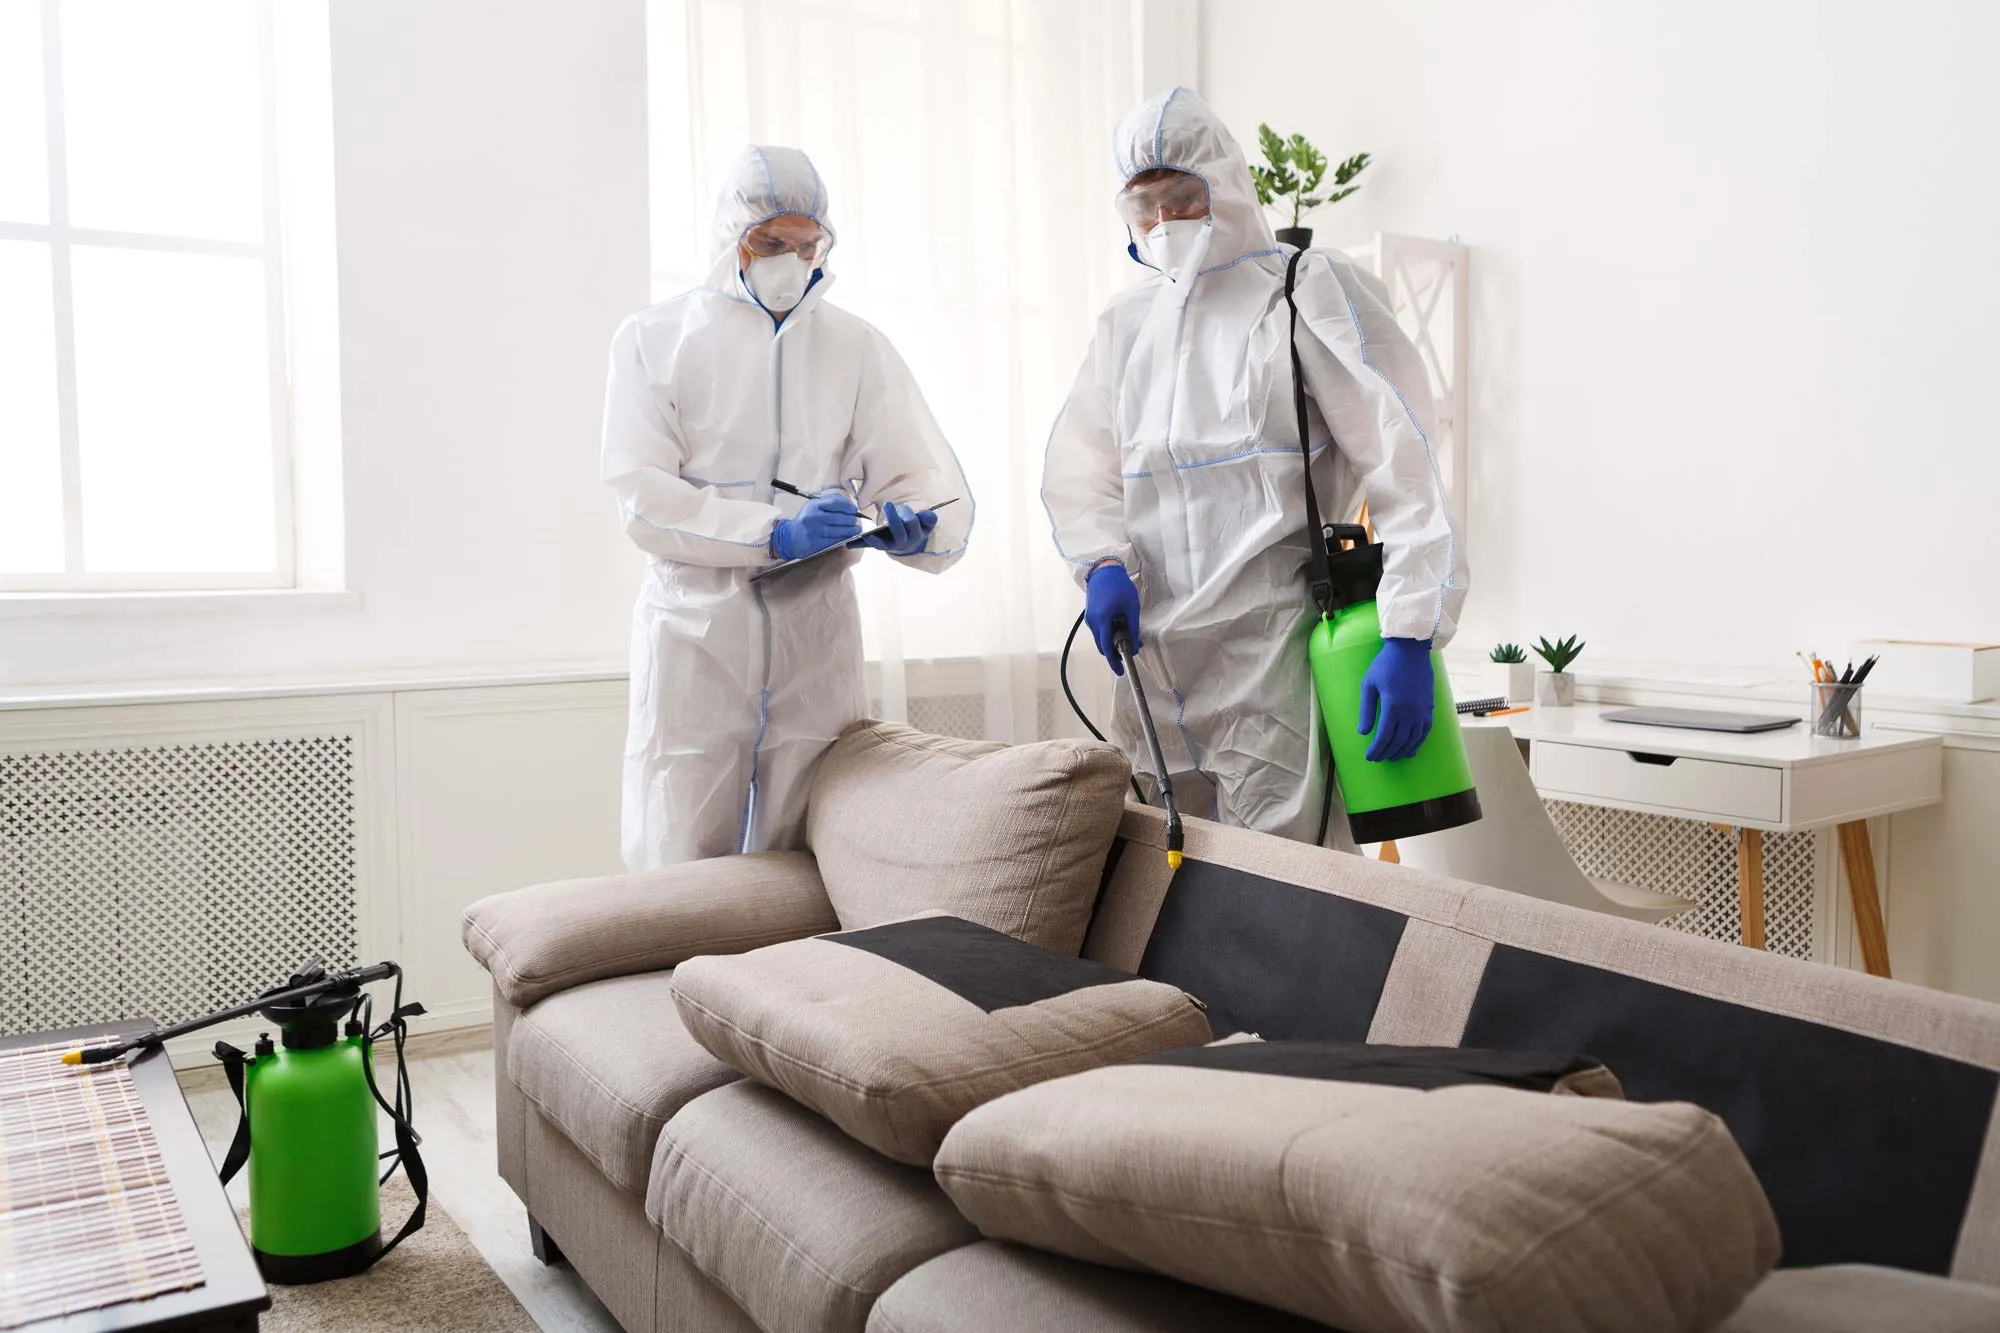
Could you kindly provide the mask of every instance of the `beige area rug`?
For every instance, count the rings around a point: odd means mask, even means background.
[[[434,1196],[429,1203],[425,1226],[374,1267],[358,1276],[305,1286],[270,1286],[273,1308],[261,1317],[262,1333],[484,1333],[535,1333],[536,1325]],[[393,1235],[414,1206],[414,1196],[401,1173],[382,1188],[382,1210],[385,1236]],[[248,1235],[247,1215],[239,1210],[238,1220]]]

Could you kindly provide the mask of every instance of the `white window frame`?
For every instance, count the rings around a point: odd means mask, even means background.
[[[0,238],[49,244],[54,295],[55,353],[61,456],[65,557],[63,573],[20,574],[0,571],[0,592],[160,592],[291,588],[296,586],[293,463],[277,131],[274,21],[268,4],[252,5],[258,65],[263,241],[257,242],[220,241],[159,234],[102,231],[71,226],[69,215],[60,0],[40,0],[47,158],[48,223],[44,225],[0,221]],[[79,442],[74,311],[71,254],[76,246],[256,258],[263,260],[273,488],[274,570],[267,573],[91,573],[84,570],[82,477]]]

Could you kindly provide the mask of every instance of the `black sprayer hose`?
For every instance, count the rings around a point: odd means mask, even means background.
[[[1323,776],[1323,795],[1321,816],[1315,846],[1324,848],[1330,823],[1330,817],[1335,779],[1331,767],[1331,745],[1328,745],[1326,771]]]
[[[1064,693],[1074,713],[1091,735],[1101,742],[1110,743],[1093,723],[1081,707],[1072,690],[1066,674],[1074,639],[1085,622],[1085,614],[1079,613],[1066,638],[1059,664],[1059,679]],[[1134,775],[1130,781],[1135,796],[1142,805],[1147,803],[1141,788]]]

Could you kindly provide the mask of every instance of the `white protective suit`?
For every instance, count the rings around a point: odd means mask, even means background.
[[[825,186],[804,152],[775,147],[749,149],[736,161],[717,208],[716,261],[706,283],[625,320],[612,341],[602,457],[602,475],[616,493],[627,534],[649,557],[634,613],[622,822],[624,860],[633,870],[686,860],[801,845],[809,784],[825,747],[867,710],[859,613],[849,568],[862,553],[842,553],[753,586],[748,575],[769,564],[773,528],[805,503],[772,488],[774,477],[811,492],[846,486],[864,508],[887,499],[922,507],[959,497],[939,515],[926,551],[901,562],[934,572],[949,568],[965,549],[974,508],[964,475],[902,359],[875,328],[824,301],[833,279],[823,269],[781,325],[753,299],[739,272],[737,243],[752,227],[781,213],[802,214],[825,224]]]
[[[1092,347],[1048,441],[1043,492],[1058,548],[1081,582],[1103,561],[1121,560],[1140,591],[1142,652],[1137,658],[1172,774],[1197,773],[1215,793],[1215,818],[1308,842],[1319,829],[1325,750],[1307,664],[1307,642],[1314,618],[1304,572],[1309,553],[1283,285],[1290,248],[1278,246],[1258,205],[1242,152],[1219,120],[1191,91],[1175,88],[1127,115],[1114,132],[1114,155],[1121,180],[1159,166],[1195,173],[1209,185],[1211,224],[1176,275],[1156,275],[1117,295],[1099,319]],[[1425,369],[1391,313],[1383,286],[1336,252],[1314,249],[1301,261],[1296,286],[1314,476],[1325,521],[1351,518],[1364,497],[1386,558],[1378,605],[1384,636],[1447,641],[1467,587],[1465,558],[1430,447],[1431,401]],[[1142,773],[1153,768],[1138,735],[1129,689],[1118,688],[1114,734]],[[1328,843],[1353,846],[1336,799]]]

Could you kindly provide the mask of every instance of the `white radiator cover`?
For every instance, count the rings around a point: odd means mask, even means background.
[[[1661,924],[1666,928],[1732,943],[1740,939],[1740,910],[1735,835],[1703,822],[1560,801],[1547,801],[1549,813],[1579,866],[1589,875],[1694,900],[1696,908]],[[1832,921],[1828,907],[1832,873],[1820,836],[1812,831],[1764,835],[1763,844],[1767,950],[1799,959],[1829,959]]]
[[[358,952],[355,737],[324,733],[214,742],[61,749],[0,755],[0,951],[0,1031],[21,1032],[144,1014],[172,1021],[241,1001],[285,977],[302,958],[321,953],[330,965],[351,966]]]
[[[945,694],[910,698],[908,702],[908,725],[925,732],[969,739],[985,739],[986,701],[981,694]],[[1058,690],[1040,690],[1037,696],[1036,739],[1047,740],[1073,731],[1074,716]],[[1072,727],[1059,730],[1059,717],[1067,719]]]

